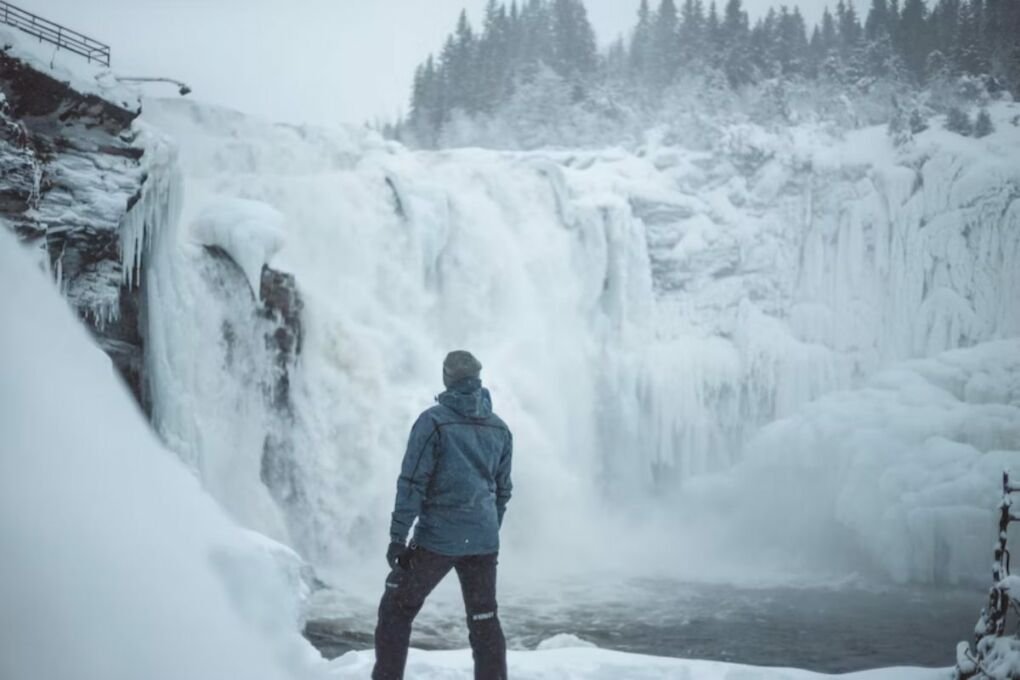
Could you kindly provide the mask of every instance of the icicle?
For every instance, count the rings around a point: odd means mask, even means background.
[[[135,123],[138,138],[145,148],[142,163],[145,175],[138,200],[120,221],[120,241],[122,276],[122,284],[133,287],[139,284],[138,279],[144,256],[153,237],[153,233],[176,221],[180,208],[181,180],[176,158],[176,151],[169,141],[153,132],[145,124]]]

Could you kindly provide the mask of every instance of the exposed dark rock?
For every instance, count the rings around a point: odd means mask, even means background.
[[[295,356],[300,353],[302,339],[300,319],[303,308],[303,304],[293,275],[264,266],[262,272],[260,296],[265,317],[277,320],[279,327],[273,336],[273,341],[282,361],[292,361]]]
[[[263,265],[258,300],[252,295],[241,268],[226,251],[219,247],[206,245],[204,249],[209,256],[234,271],[235,286],[243,286],[251,297],[256,317],[264,322],[247,329],[239,329],[231,325],[225,325],[222,330],[229,358],[232,346],[238,342],[237,333],[246,331],[260,333],[271,365],[271,372],[263,386],[265,398],[271,406],[272,417],[280,420],[282,427],[267,427],[268,433],[263,442],[260,477],[276,501],[282,505],[290,503],[302,493],[293,463],[292,442],[286,437],[278,434],[290,430],[286,425],[294,418],[290,389],[290,374],[300,352],[302,343],[302,329],[301,318],[303,304],[293,275]]]
[[[390,189],[394,200],[394,210],[398,217],[406,220],[407,216],[400,193],[397,188],[395,181],[391,177],[387,176],[385,180],[386,183]]]
[[[92,94],[79,93],[69,88],[68,84],[36,70],[3,50],[0,54],[0,77],[3,81],[4,89],[13,117],[23,120],[44,119],[50,127],[56,123],[85,121],[91,126],[101,127],[112,135],[116,135],[129,126],[140,111],[117,105]]]
[[[44,249],[54,275],[60,277],[61,289],[117,368],[143,408],[147,409],[142,372],[141,290],[123,283],[120,224],[146,179],[139,163],[145,149],[133,146],[132,121],[140,112],[74,89],[68,84],[37,70],[5,51],[0,51],[0,174],[0,216],[23,241]]]

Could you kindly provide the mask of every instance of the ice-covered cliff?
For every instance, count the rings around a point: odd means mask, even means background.
[[[41,264],[52,274],[69,302],[111,357],[141,403],[145,402],[142,368],[142,300],[138,276],[147,234],[161,222],[171,220],[175,205],[173,151],[165,141],[135,121],[141,107],[137,96],[120,85],[110,72],[66,52],[47,50],[45,45],[9,28],[0,29],[0,145],[0,215],[22,240],[34,246]]]
[[[655,143],[633,151],[505,153],[471,149],[416,154],[366,133],[269,124],[234,113],[180,102],[150,102],[142,119],[180,143],[185,198],[179,232],[166,236],[148,279],[154,319],[147,367],[154,381],[155,425],[238,519],[288,541],[319,564],[334,566],[379,550],[407,425],[438,388],[438,363],[446,349],[466,345],[482,357],[497,406],[518,434],[518,495],[507,526],[508,540],[522,549],[550,544],[583,554],[609,533],[623,545],[629,535],[658,536],[674,527],[669,508],[692,497],[687,479],[728,469],[748,456],[747,442],[762,426],[836,390],[866,386],[872,375],[899,362],[1018,335],[1020,220],[1017,109],[1005,103],[992,108],[998,132],[981,140],[963,139],[935,127],[897,151],[877,127],[839,136],[808,127],[770,133],[752,126],[727,129],[711,152],[692,152]],[[263,260],[294,276],[303,301],[299,350],[281,363],[267,350],[250,283]],[[852,510],[855,502],[893,508],[898,495],[858,495],[856,482],[829,499],[830,528],[860,533],[860,551],[872,549],[875,523]],[[934,565],[935,553],[904,570],[895,554],[882,567],[896,578],[980,578],[973,564]],[[806,447],[773,435],[770,446],[827,459],[827,438]],[[234,273],[209,267],[208,247],[223,249],[240,265]],[[1012,432],[1011,391],[990,390]],[[976,491],[963,493],[956,505],[980,514],[985,499]],[[861,424],[881,442],[898,437],[889,423]],[[925,420],[912,433],[921,440],[946,433]],[[975,451],[1016,449],[1007,440]],[[775,527],[787,521],[779,511],[765,514]],[[941,465],[934,453],[917,464]],[[792,476],[793,488],[810,480]]]

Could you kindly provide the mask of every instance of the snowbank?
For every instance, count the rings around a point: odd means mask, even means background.
[[[948,670],[893,668],[834,676],[791,669],[754,667],[707,661],[693,661],[644,656],[597,649],[579,649],[573,648],[508,653],[509,674],[516,680],[815,680],[838,677],[848,680],[942,680],[948,676]],[[426,652],[412,649],[408,663],[408,676],[420,680],[467,680],[473,677],[472,659],[469,650]],[[353,680],[368,677],[375,657],[371,652],[351,652],[332,662],[330,668],[336,680]]]
[[[92,342],[52,285],[8,232],[0,229],[0,286],[9,293],[0,298],[0,312],[7,321],[0,339],[0,428],[4,441],[0,456],[0,598],[4,603],[5,628],[0,640],[0,677],[9,678],[107,680],[218,679],[236,677],[270,680],[300,677],[316,655],[297,633],[300,560],[283,546],[270,547],[235,527],[176,457],[159,444],[105,356]]]

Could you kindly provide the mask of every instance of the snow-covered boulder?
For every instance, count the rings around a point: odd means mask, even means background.
[[[598,646],[575,635],[567,633],[560,633],[539,642],[537,649],[541,651],[545,650],[560,649],[585,648],[594,648]]]

